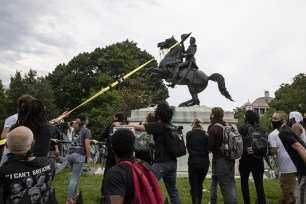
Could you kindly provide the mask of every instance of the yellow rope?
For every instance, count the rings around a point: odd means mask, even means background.
[[[133,70],[108,86],[97,93],[82,103],[68,112],[69,114],[82,106],[86,104],[98,96],[104,93],[110,89],[114,87],[136,72],[138,71],[148,64],[154,60],[154,58],[150,60],[138,67]],[[62,120],[66,115],[67,114],[64,114],[55,119],[55,121],[57,121]],[[55,122],[53,121],[49,121],[53,124]]]
[[[6,139],[2,139],[1,141],[0,139],[0,146],[5,144],[6,143]]]
[[[95,98],[104,93],[110,89],[114,87],[136,72],[138,71],[148,64],[154,60],[154,58],[150,60],[138,67],[133,70],[108,86],[97,93],[82,103],[68,112],[69,114],[82,106],[86,104]],[[66,114],[63,114],[57,118],[54,120],[48,121],[52,124],[56,123],[55,122],[55,121],[59,121],[66,117]],[[6,143],[6,139],[2,139],[1,141],[0,139],[0,146],[5,144]]]

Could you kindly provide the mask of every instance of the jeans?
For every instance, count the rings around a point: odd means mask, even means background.
[[[157,179],[160,180],[162,177],[171,201],[171,204],[180,204],[181,202],[179,194],[177,189],[176,182],[176,175],[177,165],[177,161],[172,160],[170,161],[154,163],[152,167],[152,169]]]
[[[81,174],[82,168],[83,170],[83,165],[85,161],[85,156],[75,153],[69,154],[67,160],[71,167],[72,171],[71,177],[70,178],[70,182],[68,188],[67,200],[71,200],[73,196],[73,195],[77,193],[77,189],[79,178]]]
[[[259,159],[240,159],[240,163],[239,168],[241,180],[241,187],[243,198],[245,204],[250,204],[250,196],[248,183],[249,179],[249,176],[251,172],[253,177],[256,189],[257,195],[257,202],[261,204],[265,204],[266,203],[264,189],[263,184],[264,164],[263,159],[257,160]]]
[[[225,204],[235,204],[238,202],[237,199],[237,191],[234,177],[235,173],[235,160],[231,160],[225,157],[220,157],[222,158],[214,159],[213,157],[212,164],[212,175],[211,192],[211,196],[210,203],[213,204],[217,203],[217,187],[218,181],[220,186],[223,198]]]
[[[217,204],[217,191],[218,179],[216,175],[212,175],[212,179],[210,189],[210,204]],[[237,196],[237,192],[236,185],[234,177],[231,178],[233,178],[232,181],[232,190],[233,204],[237,204],[238,203]]]
[[[190,194],[192,198],[192,203],[195,204],[200,204],[202,199],[202,192],[203,183],[208,171],[209,165],[207,164],[191,164],[189,165],[188,166],[188,174],[190,186]]]

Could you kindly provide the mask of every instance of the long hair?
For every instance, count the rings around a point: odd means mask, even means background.
[[[44,123],[47,122],[45,115],[45,109],[44,104],[40,101],[35,99],[27,102],[22,105],[18,113],[18,117],[17,124],[20,125],[25,126],[32,130],[37,130],[43,127]]]

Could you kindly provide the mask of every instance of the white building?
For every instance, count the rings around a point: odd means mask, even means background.
[[[267,91],[264,92],[264,97],[260,97],[256,99],[253,103],[250,103],[249,101],[242,106],[241,108],[245,110],[252,110],[258,114],[261,115],[265,114],[265,113],[269,108],[269,103],[270,103],[272,99],[274,99],[275,98],[269,96],[269,92]]]

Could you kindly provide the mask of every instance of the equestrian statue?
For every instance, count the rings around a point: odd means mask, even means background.
[[[157,46],[162,50],[168,50],[168,52],[160,62],[158,68],[148,68],[143,75],[150,76],[150,82],[155,82],[153,81],[157,78],[165,79],[164,80],[170,83],[167,86],[174,88],[176,84],[177,85],[187,85],[190,93],[192,97],[192,99],[184,102],[179,105],[179,107],[198,105],[200,105],[200,101],[198,97],[198,93],[202,92],[207,87],[209,79],[210,80],[217,82],[220,93],[228,99],[233,101],[230,95],[225,86],[225,82],[224,78],[221,74],[217,73],[208,76],[198,68],[195,57],[194,56],[197,50],[196,41],[194,37],[190,37],[190,44],[187,50],[185,50],[184,41],[189,37],[191,33],[187,34],[183,34],[181,37],[181,41],[179,43],[173,36],[167,39],[163,42],[158,43]],[[185,61],[182,59],[185,58]]]

